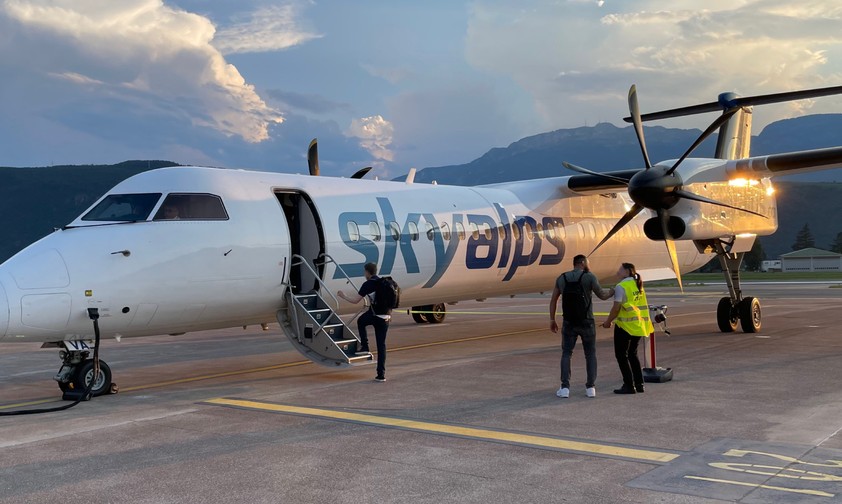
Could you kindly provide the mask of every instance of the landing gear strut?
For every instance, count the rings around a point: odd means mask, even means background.
[[[717,307],[717,323],[721,332],[734,332],[739,324],[745,333],[755,333],[760,331],[762,324],[762,313],[759,299],[752,297],[743,297],[740,285],[740,268],[745,252],[731,252],[734,241],[730,243],[719,240],[696,242],[701,251],[712,246],[720,262],[729,292],[730,296],[721,298]]]

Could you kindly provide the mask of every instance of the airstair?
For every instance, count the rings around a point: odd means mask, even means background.
[[[307,292],[296,292],[296,286],[288,285],[285,293],[286,309],[279,311],[277,315],[279,324],[294,347],[307,358],[318,364],[342,367],[370,364],[373,360],[371,352],[357,353],[361,343],[359,338],[351,329],[349,325],[362,311],[346,323],[338,314],[339,301],[324,283],[309,261],[298,254],[291,256],[291,268],[308,268],[318,283],[317,289]],[[355,294],[358,290],[352,280],[338,264],[326,253],[318,257],[322,264],[333,263],[354,289]]]

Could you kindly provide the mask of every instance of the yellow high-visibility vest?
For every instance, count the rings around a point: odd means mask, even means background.
[[[617,326],[626,331],[629,335],[647,337],[655,330],[650,319],[648,303],[646,297],[645,292],[638,290],[636,283],[634,279],[627,279],[620,282],[618,286],[624,289],[626,296],[626,300],[621,306],[616,321]]]

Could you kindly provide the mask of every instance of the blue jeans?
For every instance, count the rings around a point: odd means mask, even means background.
[[[377,377],[385,377],[386,346],[385,342],[389,324],[389,322],[376,315],[370,309],[358,318],[358,330],[363,350],[368,350],[368,338],[366,326],[373,325],[375,334],[377,353],[377,370],[376,368]]]
[[[581,337],[585,357],[587,378],[586,385],[587,388],[594,387],[597,374],[597,363],[595,343],[596,338],[595,327],[595,323],[593,319],[588,319],[581,323],[574,324],[567,321],[563,322],[562,329],[561,385],[565,388],[569,388],[571,371],[571,357],[577,341],[577,337]]]

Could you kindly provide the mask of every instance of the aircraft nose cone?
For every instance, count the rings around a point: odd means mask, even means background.
[[[0,283],[0,340],[2,340],[6,335],[9,319],[9,305],[7,297],[4,289],[2,283]]]

